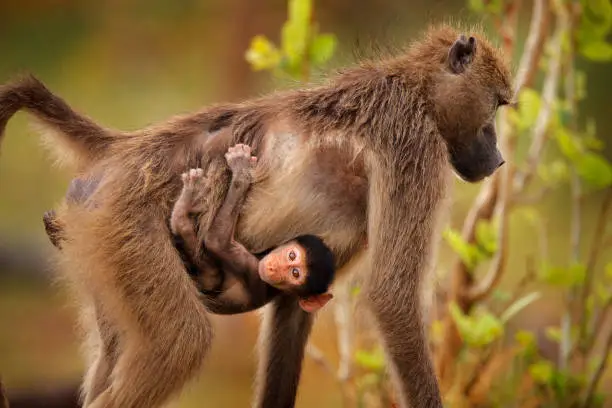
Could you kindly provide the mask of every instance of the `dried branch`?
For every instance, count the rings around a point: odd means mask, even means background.
[[[321,350],[309,342],[306,347],[306,354],[318,365],[328,372],[329,372],[332,377],[337,380],[336,371],[333,366],[329,361]]]
[[[568,44],[569,49],[565,63],[566,67],[565,96],[567,102],[570,119],[570,129],[573,133],[577,131],[577,123],[575,89],[575,74],[574,59],[575,47],[574,18],[574,14],[573,10],[567,10],[565,4],[559,4],[558,9],[559,22],[567,25],[566,29],[570,36],[570,40]],[[571,212],[570,249],[570,255],[571,263],[575,264],[579,261],[580,255],[580,245],[582,226],[581,220],[582,194],[582,190],[580,178],[575,169],[571,169],[571,199],[572,205]],[[566,369],[569,364],[569,358],[572,348],[572,315],[574,302],[578,294],[576,289],[571,289],[566,295],[566,299],[567,307],[561,319],[561,336],[559,358],[559,366],[562,370]],[[567,5],[571,8],[571,2]]]
[[[344,382],[349,380],[352,374],[353,327],[353,322],[351,318],[351,293],[350,295],[351,282],[348,280],[339,284],[335,291],[335,298],[334,317],[337,330],[339,361],[337,376],[340,381]]]
[[[606,302],[599,313],[595,321],[592,333],[589,337],[587,342],[584,347],[585,354],[587,355],[591,353],[597,338],[601,332],[607,319],[608,313],[612,305],[612,296]]]
[[[511,205],[530,205],[535,204],[541,201],[550,191],[550,187],[543,187],[534,193],[524,196],[516,196],[512,197]]]
[[[532,138],[532,142],[529,149],[526,164],[526,169],[522,172],[518,172],[514,181],[514,189],[515,193],[522,191],[532,178],[536,171],[542,155],[542,151],[545,144],[548,126],[552,115],[552,107],[557,95],[557,89],[560,77],[562,53],[562,44],[563,36],[567,31],[569,27],[568,19],[558,17],[555,32],[551,41],[550,49],[552,50],[543,87],[541,105],[534,127]]]
[[[514,164],[510,162],[502,172],[501,186],[496,204],[495,213],[499,218],[498,241],[498,248],[487,274],[478,284],[467,289],[466,294],[470,302],[476,302],[487,296],[497,284],[503,274],[507,256],[507,235],[510,203],[513,199],[512,181],[516,172]],[[519,70],[515,83],[515,89],[517,93],[533,80],[542,51],[548,20],[548,0],[535,0],[527,43],[519,65]],[[499,119],[500,142],[504,144],[505,155],[510,157],[514,155],[515,143],[510,137],[511,130],[508,125],[507,112],[501,112]],[[546,121],[548,123],[549,114]]]
[[[499,221],[497,246],[497,250],[494,256],[487,274],[476,284],[470,286],[465,295],[471,303],[477,302],[488,296],[497,285],[501,278],[505,269],[508,250],[507,246],[508,236],[509,212],[508,210],[511,191],[511,182],[514,171],[514,166],[509,165],[503,173],[504,179],[501,186],[495,213],[497,213]]]
[[[486,281],[474,291],[470,291],[473,279],[466,266],[461,260],[457,260],[452,269],[451,278],[451,297],[465,313],[470,310],[474,299],[478,299],[490,292],[499,278],[502,267],[505,263],[505,255],[507,220],[507,208],[511,190],[507,187],[514,173],[513,166],[509,163],[504,172],[497,171],[481,189],[465,220],[462,232],[463,239],[470,243],[474,243],[476,226],[479,220],[491,218],[497,207],[497,212],[501,217],[501,226],[503,230],[500,236],[499,248],[501,253],[497,255],[495,273],[491,273]],[[516,89],[520,89],[528,83],[533,80],[541,52],[541,44],[546,30],[542,28],[548,6],[548,0],[535,0],[528,43],[530,47],[526,48],[522,56],[520,65],[523,69],[517,78]],[[452,318],[446,317],[444,324],[446,334],[436,361],[436,369],[443,386],[446,375],[446,368],[451,365],[461,345],[461,341]],[[511,55],[514,42],[514,30],[503,28],[502,33],[507,54]],[[500,128],[499,141],[506,146],[505,153],[510,155],[513,150],[506,125]],[[511,25],[516,23],[517,2],[510,11],[511,15],[506,15],[504,19],[504,25]],[[504,202],[498,205],[498,201],[502,174],[506,177],[504,198]],[[508,33],[512,33],[512,38],[507,37]],[[502,113],[502,119],[506,120]]]
[[[603,353],[600,361],[596,371],[590,380],[588,385],[587,390],[584,406],[588,407],[592,405],[592,401],[595,393],[597,389],[599,383],[607,366],[609,353],[612,349],[612,330],[608,335]]]
[[[542,52],[544,43],[545,35],[548,29],[549,21],[549,0],[534,0],[533,8],[528,37],[525,42],[525,50],[521,59],[515,80],[515,93],[518,94],[524,87],[528,87],[533,83]]]
[[[578,338],[583,338],[586,333],[586,327],[587,321],[586,316],[586,307],[587,299],[591,291],[596,263],[603,243],[607,223],[606,223],[612,204],[612,189],[610,186],[606,191],[597,220],[590,251],[589,257],[587,261],[585,281],[582,287],[580,298],[581,311],[580,316],[580,334]]]

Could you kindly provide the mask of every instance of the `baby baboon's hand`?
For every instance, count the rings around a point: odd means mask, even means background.
[[[247,173],[251,166],[255,164],[258,158],[251,156],[251,150],[250,146],[242,144],[237,144],[236,146],[230,147],[225,155],[226,160],[232,172],[236,174],[243,174]]]

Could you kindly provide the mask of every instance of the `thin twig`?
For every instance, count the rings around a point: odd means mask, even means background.
[[[549,23],[549,0],[534,0],[533,8],[528,37],[525,42],[525,48],[519,66],[515,80],[515,93],[517,94],[525,87],[530,86],[533,82],[542,53],[545,36]]]
[[[513,190],[512,182],[517,169],[512,161],[501,172],[495,211],[499,221],[497,249],[488,272],[478,284],[468,288],[465,294],[471,302],[476,302],[488,296],[501,279],[505,267],[507,255],[507,241],[510,204],[513,200]],[[548,0],[535,0],[529,34],[526,46],[519,65],[519,72],[515,81],[515,91],[519,91],[533,80],[541,52],[546,30],[548,11]],[[507,118],[507,112],[502,112],[499,117],[499,139],[506,156],[513,157],[516,146],[514,141],[510,134],[511,130]]]
[[[306,347],[306,353],[314,362],[325,370],[336,380],[338,380],[336,375],[336,371],[333,366],[329,361],[321,350],[309,342]]]
[[[573,133],[577,133],[577,123],[575,89],[575,76],[574,57],[575,47],[574,18],[575,14],[573,9],[567,10],[565,4],[559,4],[558,9],[559,21],[567,25],[566,29],[570,36],[565,64],[566,65],[565,96],[567,102],[570,119],[570,129]],[[582,202],[582,190],[580,178],[575,169],[571,169],[571,203],[570,260],[572,265],[578,264],[580,256],[580,244],[582,232],[581,212]],[[577,289],[573,288],[566,293],[566,302],[567,306],[561,320],[561,335],[559,359],[559,367],[563,370],[569,366],[569,358],[572,348],[572,334],[571,334],[574,303],[578,295]],[[572,7],[570,2],[567,7]]]
[[[462,238],[469,243],[474,243],[476,226],[479,220],[490,220],[495,210],[501,181],[501,172],[498,171],[483,185],[465,220],[462,231]],[[436,370],[444,388],[447,384],[447,368],[451,366],[461,345],[459,334],[452,318],[447,316],[444,321],[444,327],[445,335],[436,359]],[[457,260],[452,269],[451,276],[451,282],[450,299],[456,302],[461,309],[465,312],[469,311],[473,303],[466,294],[473,282],[473,278],[469,272],[467,267],[461,260]],[[530,35],[537,38],[529,44],[537,44],[543,41],[544,32],[540,28],[546,13],[538,10],[545,10],[548,4],[547,0],[535,0],[531,26]],[[537,68],[539,47],[534,46],[531,48],[527,48],[523,53],[520,66],[535,71]],[[515,89],[522,87],[529,81],[533,80],[533,74],[523,71],[518,78]],[[512,55],[512,49],[514,45],[514,39],[504,38],[507,55]],[[516,16],[506,14],[503,24],[511,24],[516,23]],[[513,30],[504,30],[501,35],[514,34]],[[500,134],[500,142],[503,144],[508,142],[502,139],[504,135]],[[510,9],[514,14],[518,9],[518,1],[517,6]],[[531,30],[536,30],[537,34],[532,34]],[[526,58],[531,62],[521,62]],[[535,54],[528,57],[524,54]],[[507,208],[504,204],[501,209]]]
[[[530,205],[538,203],[550,192],[550,187],[542,187],[538,191],[527,196],[513,196],[511,204],[514,205]]]
[[[587,263],[585,281],[582,287],[580,298],[581,309],[579,318],[580,322],[580,334],[578,338],[582,339],[586,333],[587,322],[586,315],[586,307],[587,299],[591,291],[594,276],[594,272],[599,253],[602,247],[603,240],[606,230],[606,222],[610,210],[612,206],[612,187],[609,187],[607,190],[603,200],[599,215],[597,219],[589,256]]]
[[[612,330],[608,335],[602,357],[596,370],[588,385],[586,397],[584,406],[589,408],[592,404],[592,400],[597,389],[599,383],[607,366],[609,354],[612,348]]]
[[[552,115],[552,110],[553,104],[557,95],[557,89],[560,77],[562,52],[562,44],[563,36],[568,30],[568,21],[558,17],[555,32],[550,47],[552,51],[548,64],[548,69],[546,74],[542,93],[541,106],[533,129],[532,140],[528,153],[525,170],[521,172],[517,172],[514,182],[514,189],[515,193],[522,191],[529,182],[535,173],[542,156],[542,152],[546,139],[548,126]]]
[[[511,188],[511,182],[514,171],[514,167],[513,163],[508,163],[507,167],[501,171],[500,187],[495,212],[499,221],[497,236],[497,250],[494,255],[489,270],[485,276],[476,284],[471,285],[467,290],[465,295],[471,303],[477,302],[488,296],[497,285],[501,278],[505,268],[507,256],[508,227],[509,217],[508,204],[512,193]],[[510,129],[506,117],[506,112],[500,115],[500,140],[504,140],[508,141]],[[509,156],[513,156],[514,148],[513,144],[507,143],[506,151]]]
[[[338,379],[343,382],[350,379],[352,372],[352,350],[353,330],[350,309],[351,311],[350,279],[340,283],[335,290],[335,295],[334,316],[337,332],[337,338],[339,357],[339,362],[337,374]]]
[[[587,343],[584,348],[585,354],[587,355],[591,353],[594,345],[602,330],[607,319],[608,313],[612,305],[612,296],[606,302],[599,313],[595,321],[594,327],[592,332],[588,339]]]

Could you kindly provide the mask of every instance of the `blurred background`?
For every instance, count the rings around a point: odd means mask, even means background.
[[[305,78],[283,78],[266,71],[255,71],[244,56],[254,36],[262,35],[279,44],[281,27],[289,17],[286,0],[105,0],[0,0],[0,84],[25,71],[34,73],[75,108],[107,126],[131,130],[216,101],[236,101],[290,85]],[[38,136],[29,128],[27,115],[20,113],[9,123],[0,158],[0,374],[16,406],[51,406],[48,399],[46,405],[18,405],[17,399],[42,393],[72,393],[83,371],[75,325],[75,313],[63,288],[52,283],[53,272],[47,259],[53,250],[45,235],[41,216],[61,199],[71,174],[55,166],[41,147]],[[406,44],[433,22],[446,21],[481,23],[494,40],[507,44],[510,38],[514,71],[518,67],[532,16],[532,2],[524,0],[514,12],[515,24],[510,34],[498,26],[500,11],[473,12],[479,2],[459,0],[317,0],[312,6],[320,31],[336,35],[335,52],[311,74],[314,81],[335,68],[352,64],[360,57]],[[490,302],[510,298],[534,262],[546,261],[558,268],[572,264],[573,203],[571,176],[563,177],[572,166],[557,167],[555,184],[541,171],[533,189],[536,195],[526,210],[509,217],[508,252],[503,275]],[[255,348],[259,318],[254,314],[214,318],[217,334],[212,352],[199,379],[182,393],[176,407],[241,407],[249,404],[256,359]],[[533,335],[522,343],[534,342],[541,359],[531,363],[531,380],[539,384],[529,391],[537,394],[551,383],[559,368],[559,337],[571,287],[535,280],[532,286],[541,296],[509,319],[498,342],[479,345],[488,349],[512,341],[519,330]],[[320,314],[312,338],[313,348],[305,363],[297,405],[303,407],[354,406],[356,389],[379,377],[362,377],[347,391],[346,382],[339,381],[335,371],[339,357],[337,313],[330,306]],[[571,65],[586,79],[578,111],[574,112],[581,130],[591,118],[596,124],[597,146],[592,148],[606,161],[612,159],[611,65],[605,59],[576,56]],[[579,254],[588,260],[597,225],[611,225],[610,212],[601,215],[610,186],[604,180],[595,188],[583,187],[579,202],[580,226]],[[600,291],[590,318],[605,322],[594,348],[606,354],[608,282],[603,277],[612,260],[611,231],[603,231],[595,265],[588,264]],[[436,268],[438,301],[433,305],[444,305],[461,246],[448,233],[440,245]],[[481,186],[457,182],[452,192],[452,209],[448,226],[459,232]],[[363,372],[378,370],[377,353],[366,348],[357,358]],[[531,138],[524,126],[516,148],[517,162],[524,160]],[[470,355],[482,356],[479,347],[468,343],[459,355],[470,365]],[[586,388],[598,366],[596,361],[593,369],[583,368]],[[390,406],[389,400],[370,398],[367,406]],[[480,401],[483,406],[520,406],[509,402]],[[531,86],[540,93],[545,74],[537,76]],[[552,371],[538,383],[537,370]],[[546,241],[546,260],[540,252],[542,240]],[[443,324],[434,320],[431,327],[443,330]],[[557,20],[549,18],[551,33]],[[552,368],[540,361],[555,361]],[[604,368],[601,385],[608,380]],[[539,67],[545,70],[549,56]],[[351,308],[350,319],[357,318]],[[518,3],[506,1],[501,6]]]

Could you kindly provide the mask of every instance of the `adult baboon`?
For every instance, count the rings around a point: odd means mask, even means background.
[[[200,224],[205,226],[225,195],[230,176],[222,156],[231,144],[249,144],[258,158],[255,181],[243,207],[235,235],[254,254],[305,233],[320,236],[333,251],[339,268],[360,253],[367,236],[371,272],[363,290],[380,330],[402,406],[441,407],[441,398],[427,348],[421,312],[420,289],[432,247],[434,226],[445,192],[449,163],[466,181],[475,182],[493,173],[503,162],[496,145],[494,118],[497,107],[511,99],[510,74],[499,52],[480,35],[467,38],[451,27],[435,27],[400,55],[380,61],[364,62],[339,74],[321,86],[272,94],[241,103],[210,107],[136,132],[124,133],[106,130],[80,115],[31,77],[5,86],[0,92],[0,130],[15,111],[25,108],[61,132],[59,139],[71,148],[85,171],[104,170],[104,177],[91,198],[96,206],[63,204],[58,214],[66,223],[66,238],[60,260],[86,311],[94,307],[103,329],[84,319],[95,345],[101,339],[112,339],[116,355],[103,387],[93,386],[97,372],[108,372],[109,358],[97,351],[85,384],[86,406],[123,408],[158,407],[179,389],[201,366],[211,341],[211,325],[170,237],[166,221],[181,187],[179,175],[189,168],[203,167],[217,184],[209,196],[209,212],[201,216]],[[280,296],[269,305],[263,324],[255,406],[269,408],[294,406],[304,350],[313,318],[301,310],[293,297]]]

